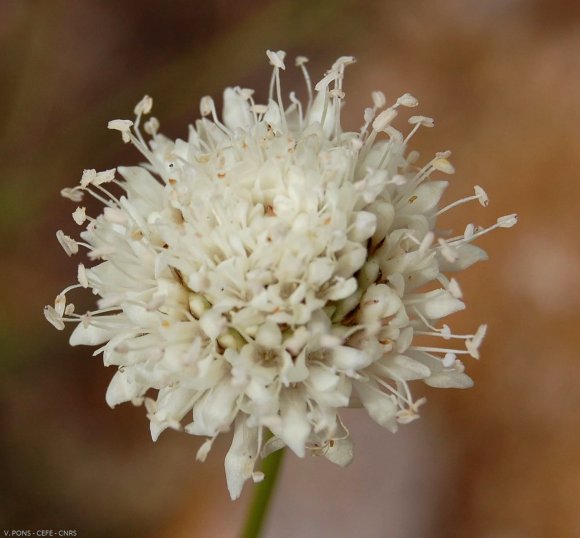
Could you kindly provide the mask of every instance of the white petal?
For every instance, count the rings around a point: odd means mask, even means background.
[[[346,279],[351,276],[362,267],[366,260],[368,255],[366,248],[355,243],[353,246],[353,244],[349,245],[349,251],[341,255],[336,266],[335,274]]]
[[[401,330],[396,342],[396,351],[402,353],[408,349],[412,342],[414,333],[413,328],[410,326]]]
[[[381,361],[381,366],[396,379],[401,379],[407,381],[427,378],[431,375],[431,371],[427,366],[404,355],[397,355],[395,356]]]
[[[375,214],[367,211],[360,211],[356,213],[355,221],[349,232],[349,238],[350,240],[362,243],[372,236],[376,230],[377,224],[377,218]]]
[[[371,211],[377,216],[377,225],[372,241],[374,246],[384,239],[393,223],[395,215],[395,211],[393,205],[387,202],[378,201],[371,204],[367,207],[367,210]]]
[[[400,214],[415,213],[425,213],[436,207],[448,185],[448,181],[429,181],[423,183],[413,192],[402,200],[400,210]]]
[[[442,361],[433,357],[426,353],[411,350],[406,353],[416,360],[426,365],[432,372],[431,376],[423,380],[426,385],[438,388],[469,388],[473,386],[473,382],[470,377],[461,371],[454,368],[444,368]]]
[[[107,404],[113,409],[116,405],[135,399],[142,394],[142,386],[134,381],[130,381],[125,371],[118,370],[111,380],[107,389],[105,399]]]
[[[325,90],[317,92],[306,118],[306,125],[312,125],[316,123],[322,124],[322,116],[324,111],[325,99]],[[333,100],[329,99],[324,120],[323,131],[326,136],[330,136],[334,129],[335,119]]]
[[[112,330],[104,329],[90,325],[85,327],[83,323],[79,323],[71,334],[69,339],[69,343],[71,346],[84,345],[94,346],[99,345],[109,340],[113,334]]]
[[[151,430],[153,441],[156,441],[162,431],[171,426],[179,424],[188,411],[190,411],[194,402],[196,395],[195,391],[186,388],[176,387],[175,388],[163,389],[159,391],[156,403],[156,417],[161,422],[161,426]],[[155,421],[152,421],[152,426]]]
[[[271,322],[265,322],[259,329],[256,335],[255,339],[257,343],[265,347],[276,347],[280,345],[282,340],[282,336],[279,325],[275,323]]]
[[[317,258],[312,262],[310,264],[308,268],[308,283],[316,287],[321,285],[330,279],[334,272],[335,266],[335,262],[325,256],[321,258]]]
[[[274,100],[270,100],[265,114],[264,113],[263,121],[268,124],[276,130],[280,131],[282,124],[282,115],[280,109],[278,105]]]
[[[163,188],[159,182],[144,168],[140,166],[132,166],[130,167],[118,167],[118,171],[125,180],[124,186],[127,191],[130,200],[140,209],[143,207],[143,215],[161,208],[165,197]]]
[[[351,278],[344,280],[340,280],[326,291],[324,295],[325,299],[331,301],[336,301],[347,297],[356,291],[357,287],[357,282],[355,278]]]
[[[337,386],[340,379],[338,375],[328,370],[328,369],[317,366],[312,366],[309,371],[308,382],[316,392],[323,392],[332,390]]]
[[[368,366],[373,362],[373,358],[371,354],[356,348],[345,346],[337,346],[332,351],[332,364],[338,369],[346,371],[354,371],[359,370]]]
[[[237,90],[230,88],[225,88],[223,100],[224,100],[222,116],[224,124],[231,129],[234,130],[238,128],[249,129],[253,123],[253,116],[250,109],[250,105],[247,99],[243,98]]]
[[[225,458],[225,469],[227,485],[232,500],[239,498],[245,481],[252,477],[257,451],[258,453],[258,428],[251,428],[246,425],[246,416],[240,415],[236,420],[235,429],[231,446]]]
[[[305,445],[311,430],[311,426],[307,418],[307,411],[306,402],[299,396],[294,395],[282,397],[280,417],[281,415],[281,425],[277,428],[275,427],[271,428],[274,433],[283,440],[288,447],[299,457],[304,457],[305,453]]]
[[[220,432],[228,429],[235,415],[237,408],[236,401],[239,396],[241,388],[231,384],[229,380],[220,382],[208,391],[206,395],[195,404],[193,408],[193,422],[186,427],[186,431],[194,435],[204,435],[212,437],[216,435]]]
[[[210,339],[214,340],[223,332],[226,327],[227,323],[225,318],[218,312],[214,310],[207,310],[201,317],[199,321],[200,322],[200,326],[205,333]]]
[[[266,458],[270,454],[285,447],[287,445],[279,438],[273,435],[263,446],[260,454],[261,458]]]
[[[434,291],[423,294],[423,300],[415,305],[418,310],[426,317],[429,319],[438,319],[449,315],[465,308],[465,304],[450,293],[445,290],[434,290]]]
[[[196,454],[196,460],[203,462],[205,461],[212,447],[213,443],[215,440],[215,438],[211,438],[209,439],[208,439],[201,445]]]
[[[159,324],[161,320],[157,313],[148,311],[147,308],[140,305],[124,303],[122,306],[124,312],[127,317],[135,326],[143,328],[156,328]]]
[[[280,373],[280,378],[284,384],[296,383],[300,383],[309,377],[309,370],[306,364],[306,352],[302,351],[296,359],[292,360],[288,352],[284,352],[283,354],[286,359],[285,364]]]
[[[362,323],[372,323],[394,315],[402,306],[401,300],[393,290],[387,284],[372,284],[365,293],[361,301],[361,310],[359,318]]]
[[[361,382],[355,382],[355,387],[361,402],[366,409],[370,417],[380,425],[394,432],[397,428],[396,421],[397,406],[393,401],[393,399],[376,388],[372,387],[367,383]]]
[[[479,261],[484,261],[488,259],[487,253],[482,249],[476,246],[468,244],[462,244],[454,248],[456,255],[456,261],[450,261],[446,259],[440,254],[438,256],[439,267],[442,272],[455,271],[460,271],[469,267]]]
[[[473,387],[474,384],[472,379],[467,374],[453,370],[448,371],[443,371],[436,373],[423,381],[428,385],[437,388],[457,388],[464,389]]]
[[[327,449],[325,450],[324,455],[328,460],[344,468],[352,462],[354,455],[354,446],[350,436],[349,438],[333,440]]]

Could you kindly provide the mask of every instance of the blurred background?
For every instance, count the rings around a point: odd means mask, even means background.
[[[152,95],[163,132],[173,137],[186,137],[186,125],[197,117],[199,98],[207,93],[219,100],[226,84],[253,87],[263,99],[271,71],[264,53],[267,48],[310,56],[310,72],[316,80],[338,55],[356,55],[359,63],[347,69],[346,125],[358,129],[372,90],[384,90],[389,102],[408,90],[420,99],[419,113],[436,118],[436,128],[419,134],[414,141],[426,160],[435,151],[452,149],[457,173],[447,194],[448,201],[472,193],[472,184],[484,185],[492,202],[487,210],[473,204],[453,212],[446,221],[461,230],[467,221],[491,225],[499,215],[518,212],[519,226],[483,237],[480,243],[492,258],[459,276],[469,309],[451,321],[458,330],[471,330],[482,320],[490,324],[480,363],[470,359],[467,367],[477,386],[466,392],[415,387],[415,394],[428,397],[421,419],[392,435],[371,422],[364,413],[350,412],[346,417],[357,445],[354,463],[344,471],[319,458],[287,458],[267,531],[268,538],[316,537],[405,538],[440,537],[531,538],[580,536],[580,370],[579,349],[580,183],[580,3],[570,0],[395,0],[318,0],[196,1],[0,0],[0,420],[0,529],[77,529],[77,537],[236,537],[252,489],[248,485],[240,502],[228,501],[222,461],[230,441],[217,442],[205,465],[195,461],[198,439],[171,431],[152,444],[144,410],[126,404],[111,412],[103,398],[112,373],[86,348],[68,348],[66,337],[45,322],[41,308],[76,277],[76,264],[65,256],[54,237],[57,229],[77,234],[70,215],[75,205],[59,197],[59,189],[76,184],[84,167],[100,169],[139,162],[139,155],[105,127],[109,119],[131,117],[134,104],[146,93]],[[283,74],[284,91],[303,90],[300,73],[290,67]]]

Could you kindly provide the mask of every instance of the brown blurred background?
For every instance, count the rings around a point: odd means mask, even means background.
[[[76,184],[83,168],[106,168],[139,162],[139,156],[105,128],[109,119],[130,117],[134,105],[145,92],[153,96],[164,133],[185,137],[187,124],[197,116],[199,98],[206,93],[218,98],[225,85],[255,87],[263,98],[270,72],[264,52],[268,47],[311,57],[311,75],[319,77],[338,55],[354,54],[360,62],[348,69],[346,114],[351,128],[357,128],[372,90],[382,89],[391,100],[408,90],[420,99],[420,113],[436,118],[437,128],[420,134],[414,142],[426,157],[436,150],[452,149],[457,172],[447,199],[469,194],[474,183],[484,184],[492,202],[488,209],[470,206],[449,216],[448,223],[461,229],[469,221],[491,225],[497,216],[517,211],[521,221],[515,229],[498,231],[480,241],[492,259],[459,276],[469,309],[453,320],[454,328],[469,330],[482,320],[490,324],[481,362],[467,362],[477,387],[465,392],[415,388],[429,399],[421,420],[391,435],[357,412],[346,414],[358,447],[354,463],[344,471],[319,458],[287,458],[267,534],[269,538],[313,537],[410,538],[418,537],[527,538],[580,537],[580,406],[579,313],[580,219],[580,3],[573,0],[494,0],[390,1],[322,0],[196,1],[0,0],[0,270],[0,529],[76,529],[81,537],[235,537],[252,488],[236,504],[228,500],[222,466],[228,440],[218,443],[205,465],[195,462],[198,439],[171,431],[152,444],[144,411],[126,404],[111,412],[103,398],[111,374],[87,348],[69,349],[65,335],[53,330],[42,317],[42,306],[75,277],[76,264],[65,256],[54,237],[57,228],[76,234],[70,215],[75,205],[58,197],[60,188]],[[299,74],[290,68],[284,74],[284,90],[302,89]]]

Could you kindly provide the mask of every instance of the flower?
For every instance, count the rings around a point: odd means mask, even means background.
[[[253,469],[258,459],[287,445],[300,458],[307,453],[320,454],[341,466],[352,460],[353,444],[339,411],[361,405],[378,424],[392,431],[416,419],[424,398],[414,400],[408,385],[415,379],[439,388],[466,388],[472,385],[458,356],[479,357],[478,349],[486,329],[484,324],[472,334],[455,334],[438,320],[465,308],[457,281],[446,276],[487,258],[485,252],[471,243],[494,228],[513,226],[516,215],[505,216],[486,229],[469,224],[462,235],[443,238],[435,226],[440,216],[454,207],[473,200],[488,205],[487,193],[477,185],[474,194],[439,209],[447,181],[430,177],[454,173],[446,151],[422,166],[416,165],[418,154],[407,147],[417,129],[433,127],[433,119],[412,115],[406,136],[392,125],[401,109],[419,104],[407,93],[388,108],[382,92],[372,92],[373,105],[364,111],[364,123],[359,132],[344,131],[341,124],[344,70],[355,59],[341,56],[313,89],[303,56],[295,60],[306,81],[307,103],[301,102],[293,92],[284,103],[279,72],[285,69],[285,53],[267,51],[273,69],[268,104],[255,104],[252,89],[226,88],[221,120],[211,97],[201,99],[201,118],[189,130],[188,140],[171,140],[158,133],[159,122],[153,117],[144,124],[147,142],[139,128],[144,115],[151,111],[152,101],[147,95],[135,108],[136,120],[115,120],[108,123],[143,154],[145,164],[100,172],[85,169],[79,186],[61,191],[64,196],[78,203],[88,193],[104,205],[102,214],[91,218],[83,205],[72,216],[83,229],[80,242],[58,231],[56,236],[69,257],[84,249],[95,263],[91,268],[79,264],[78,283],[63,290],[44,315],[58,329],[75,322],[69,344],[97,346],[105,365],[118,367],[105,396],[110,407],[126,401],[146,405],[153,441],[168,427],[206,438],[196,456],[203,461],[217,436],[233,428],[233,442],[224,462],[230,497],[237,498],[246,479],[262,480],[263,475]],[[97,310],[78,315],[65,297],[73,288],[89,288],[99,297]],[[450,347],[447,340],[464,344]]]

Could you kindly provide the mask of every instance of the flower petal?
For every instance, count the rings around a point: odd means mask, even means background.
[[[231,446],[225,457],[225,469],[227,485],[232,500],[239,498],[245,481],[252,477],[252,475],[258,450],[258,428],[251,428],[247,426],[247,417],[241,414],[236,420],[235,428]]]

